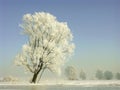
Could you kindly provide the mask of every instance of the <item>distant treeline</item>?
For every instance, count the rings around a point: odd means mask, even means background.
[[[86,80],[87,79],[87,75],[85,71],[83,70],[77,70],[75,66],[67,66],[65,69],[64,73],[67,79],[70,80]],[[113,72],[108,70],[104,71],[99,69],[97,70],[96,71],[94,77],[94,79],[103,80],[110,80],[115,79],[120,80],[120,72],[116,72],[114,75]]]

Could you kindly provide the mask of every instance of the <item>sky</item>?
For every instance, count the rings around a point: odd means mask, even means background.
[[[73,41],[75,44],[76,48],[72,57],[64,66],[73,65],[79,70],[83,69],[88,75],[91,73],[95,73],[95,70],[100,69],[105,70],[109,70],[113,72],[120,72],[120,0],[0,0],[0,76],[10,75],[11,74],[13,75],[24,76],[23,69],[24,68],[16,67],[14,64],[14,59],[17,53],[21,51],[22,46],[26,41],[27,40],[25,36],[21,34],[22,29],[18,25],[21,24],[23,15],[28,13],[32,14],[35,12],[47,12],[57,17],[57,20],[61,22],[67,22],[72,32],[74,37]]]

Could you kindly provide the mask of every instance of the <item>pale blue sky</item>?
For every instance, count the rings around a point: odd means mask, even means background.
[[[0,75],[9,74],[10,72],[14,72],[15,71],[11,71],[15,55],[20,51],[22,46],[26,41],[26,37],[20,34],[21,30],[22,29],[18,26],[21,22],[22,18],[23,15],[27,13],[42,12],[40,11],[48,12],[52,14],[57,17],[58,21],[63,21],[67,22],[73,34],[74,38],[74,42],[76,46],[75,52],[73,57],[72,58],[66,65],[72,65],[72,64],[81,69],[82,68],[87,72],[92,72],[98,68],[104,69],[107,70],[107,69],[115,72],[118,71],[120,72],[120,0],[0,0]]]

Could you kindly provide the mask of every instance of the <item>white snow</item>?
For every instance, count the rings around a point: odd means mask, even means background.
[[[34,84],[27,82],[0,82],[0,87],[5,86],[3,87],[8,86],[17,86],[15,85],[20,86],[29,86],[40,85],[44,86],[51,85],[68,85],[83,86],[97,86],[101,85],[108,86],[120,86],[120,80],[91,80],[77,81],[69,81],[65,80],[53,81],[47,80],[45,81],[41,81],[38,83]]]

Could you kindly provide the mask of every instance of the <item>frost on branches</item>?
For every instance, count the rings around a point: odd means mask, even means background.
[[[71,32],[69,28],[65,22],[58,22],[54,16],[48,13],[41,12],[37,12],[33,14],[27,14],[23,16],[23,21],[21,25],[20,25],[23,30],[24,35],[28,36],[28,41],[27,43],[23,45],[22,50],[16,57],[15,62],[17,65],[24,66],[26,70],[31,71],[29,72],[33,73],[32,83],[36,83],[38,81],[37,79],[40,79],[43,73],[45,69],[49,69],[50,71],[55,72],[60,74],[61,70],[60,70],[62,65],[65,63],[66,59],[66,58],[70,57],[74,49],[74,44],[72,43],[72,39],[73,37]],[[40,77],[38,78],[37,78],[39,73],[40,75]]]

